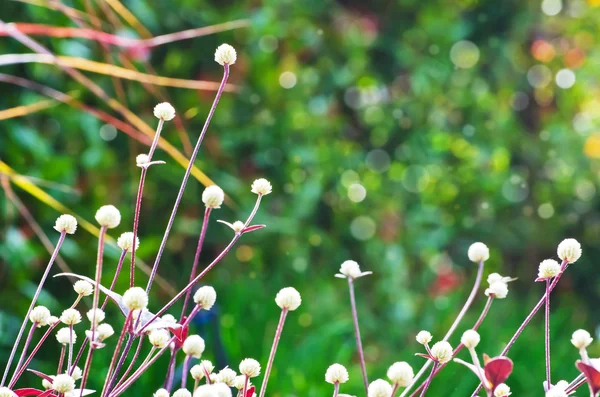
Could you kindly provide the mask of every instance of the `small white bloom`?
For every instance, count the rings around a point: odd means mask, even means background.
[[[243,389],[246,382],[246,376],[242,375],[238,375],[234,380],[233,385],[233,387],[239,390],[241,390]],[[250,385],[250,384],[251,383],[247,384]]]
[[[233,386],[233,383],[237,375],[235,371],[230,368],[225,367],[227,368],[222,369],[217,375],[217,380],[219,383],[223,383],[229,386]]]
[[[43,379],[42,382],[42,386],[47,390],[52,389],[52,382],[47,380],[48,379]],[[53,379],[54,379],[55,376],[51,375],[50,374],[50,378]]]
[[[554,387],[557,388],[559,388],[565,390],[568,388],[569,384],[570,383],[564,380],[559,380]]]
[[[76,381],[82,378],[82,369],[77,366],[76,365],[73,369],[72,373],[70,376]],[[66,369],[68,370],[64,373],[68,374],[69,371],[70,373],[70,369]]]
[[[468,349],[472,349],[476,347],[479,343],[480,341],[480,336],[477,331],[471,329],[464,332],[461,338],[461,343]]]
[[[228,226],[233,230],[235,234],[239,234],[240,233],[244,230],[245,226],[244,223],[238,220],[239,221],[236,221],[232,224],[228,222],[221,220],[216,221],[224,224]]]
[[[213,185],[208,187],[203,191],[202,196],[202,200],[206,207],[209,208],[216,209],[220,208],[224,200],[224,192],[218,185]]]
[[[58,317],[51,315],[48,320],[48,325],[53,325],[59,322],[61,320]]]
[[[112,205],[107,205],[100,207],[96,213],[95,218],[98,223],[102,226],[109,228],[113,228],[117,227],[120,223],[121,217],[120,213],[118,209]]]
[[[205,375],[204,370],[201,365],[197,364],[199,365],[195,365],[190,369],[190,373],[193,379],[198,381],[204,378]]]
[[[80,323],[82,319],[80,312],[78,310],[71,308],[70,308],[63,311],[61,316],[60,319],[64,324],[69,325],[74,325]]]
[[[78,295],[85,296],[89,296],[93,293],[94,289],[93,285],[89,282],[84,280],[80,280],[76,282],[75,283],[73,287],[75,291]]]
[[[130,310],[142,310],[146,308],[148,304],[148,296],[144,289],[140,287],[134,287],[129,289],[124,293],[123,298],[123,304]]]
[[[96,331],[96,335],[99,341],[101,342],[113,335],[114,335],[114,330],[110,324],[104,323],[97,326]],[[91,331],[86,331],[86,336],[90,332],[89,336],[91,336]]]
[[[183,344],[183,350],[185,354],[196,358],[200,358],[205,349],[205,343],[203,339],[198,335],[191,335],[186,338]]]
[[[449,362],[452,358],[453,351],[452,347],[447,341],[441,341],[434,344],[431,349],[431,354],[435,360],[442,364]]]
[[[340,273],[347,277],[354,278],[360,277],[361,272],[359,264],[355,261],[349,260],[343,262],[340,268]]]
[[[17,397],[17,394],[12,391],[6,387],[0,387],[0,397]]]
[[[211,361],[207,360],[202,360],[199,365],[203,367],[210,375],[214,369],[214,366]]]
[[[51,315],[50,311],[44,306],[36,306],[31,312],[29,318],[32,323],[35,323],[38,328],[44,326],[48,325]]]
[[[259,375],[261,368],[260,363],[256,360],[251,358],[247,358],[242,360],[239,366],[240,373],[247,376],[251,378]]]
[[[229,388],[227,384],[223,383],[217,383],[213,385],[212,386],[213,392],[215,393],[215,397],[232,397],[231,389]]]
[[[127,251],[133,250],[132,249],[134,244],[133,243],[134,232],[124,232],[117,240],[117,244],[122,250]],[[135,249],[137,250],[139,247],[140,242],[138,237],[136,235],[135,242]]]
[[[77,228],[77,222],[76,218],[71,215],[63,214],[57,218],[54,229],[60,232],[65,232],[69,234],[74,234]]]
[[[420,344],[424,345],[432,341],[432,337],[431,333],[425,330],[421,330],[416,336],[416,341]]]
[[[192,397],[192,396],[191,392],[186,389],[181,388],[174,392],[172,397]]]
[[[558,262],[552,259],[546,259],[540,263],[539,267],[538,276],[541,279],[548,279],[552,278],[556,276],[560,273],[561,266]]]
[[[277,294],[275,300],[277,304],[280,308],[285,309],[292,311],[296,310],[301,304],[301,297],[298,291],[292,287],[288,287],[280,290]]]
[[[232,66],[236,62],[237,56],[235,49],[231,45],[227,44],[223,44],[216,48],[215,57],[215,61],[221,65],[227,64]]]
[[[326,382],[333,384],[340,383],[346,383],[349,379],[349,375],[347,369],[343,365],[335,363],[329,366],[326,372],[325,377]]]
[[[370,383],[368,387],[368,397],[390,397],[392,392],[392,386],[386,381],[382,379],[378,379]]]
[[[546,392],[545,397],[568,397],[568,395],[564,389],[557,387],[553,387],[553,388]]]
[[[75,380],[70,376],[66,374],[59,374],[54,377],[52,385],[52,388],[59,393],[65,393],[73,391],[75,387]]]
[[[158,389],[153,395],[153,397],[170,397],[170,395],[168,391],[166,389],[162,388],[160,389]]]
[[[150,161],[150,159],[148,155],[146,154],[140,154],[136,156],[136,165],[139,166],[143,166],[149,163]],[[163,390],[165,389],[161,389],[158,391]]]
[[[175,110],[172,105],[166,102],[165,102],[157,104],[154,108],[154,116],[159,119],[164,119],[162,120],[168,121],[172,120],[175,116]]]
[[[263,178],[259,178],[261,179],[256,179],[252,184],[251,188],[251,192],[256,194],[259,195],[266,195],[271,193],[272,192],[272,188],[271,183],[267,180]]]
[[[105,314],[103,310],[99,308],[94,311],[94,309],[89,310],[86,314],[87,317],[89,321],[93,324],[97,325],[102,322],[105,318]]]
[[[485,261],[489,259],[489,249],[485,244],[480,242],[476,242],[471,245],[468,250],[468,257],[471,261],[476,262],[480,262]]]
[[[559,258],[569,263],[573,263],[577,261],[582,255],[582,251],[580,243],[577,240],[570,238],[564,240],[558,245],[557,252]]]
[[[216,391],[213,386],[214,385],[205,384],[207,385],[202,385],[197,388],[194,392],[194,397],[217,397]]]
[[[177,322],[176,318],[172,315],[170,314],[166,314],[161,317],[161,320],[164,322],[175,324],[177,323]]]
[[[508,286],[505,282],[501,281],[498,281],[491,284],[490,285],[485,291],[485,295],[489,297],[491,296],[495,298],[496,299],[505,299],[508,293]]]
[[[161,349],[167,346],[171,338],[169,332],[163,329],[158,329],[150,332],[148,336],[150,343],[156,348]]]
[[[497,386],[496,387],[494,391],[494,397],[507,397],[511,395],[510,388],[506,384],[502,383]]]
[[[396,362],[390,366],[387,372],[387,375],[394,385],[398,385],[400,387],[405,387],[409,385],[412,381],[414,377],[414,372],[412,367],[408,363],[404,362]]]
[[[593,339],[588,331],[581,329],[575,331],[572,335],[571,342],[575,347],[581,350],[586,348],[592,343]]]
[[[67,346],[70,342],[70,330],[68,327],[64,327],[57,331],[56,336],[57,341],[62,344]],[[77,337],[75,331],[73,331],[72,336],[73,344],[75,344]]]
[[[193,298],[195,303],[205,310],[210,310],[213,306],[216,300],[216,292],[213,287],[209,286],[203,286],[196,291]]]

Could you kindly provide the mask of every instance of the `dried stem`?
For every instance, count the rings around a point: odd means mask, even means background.
[[[282,309],[278,325],[276,331],[269,357],[264,377],[259,396],[264,397],[273,363],[277,348],[282,332],[288,310],[286,309]]]
[[[367,374],[365,361],[358,320],[358,316],[355,297],[354,288],[353,278],[348,277],[348,282],[352,315],[354,327],[354,330],[356,341],[360,362],[363,381],[366,393],[368,393],[368,383],[369,385]]]

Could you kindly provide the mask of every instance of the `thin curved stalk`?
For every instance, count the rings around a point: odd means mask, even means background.
[[[336,382],[334,385],[334,390],[333,397],[337,397],[339,393],[339,390],[340,386],[339,382]],[[242,396],[245,397],[245,396],[246,395]]]
[[[34,332],[37,327],[37,323],[32,323],[30,330],[25,341],[25,343],[20,357],[18,361],[10,383],[12,383],[19,371],[27,353],[27,351],[31,342]]]
[[[549,388],[551,384],[551,373],[550,340],[550,290],[549,292],[550,284],[550,279],[547,279],[545,285],[546,283],[545,302],[545,347],[546,369],[546,375],[547,387]]]
[[[81,391],[80,393],[80,397],[83,397],[83,395],[91,367],[92,360],[93,354],[95,350],[92,344],[90,344],[90,346],[88,350],[88,353],[84,368],[82,379],[80,387]]]
[[[128,367],[123,374],[119,380],[114,387],[118,387],[126,378],[129,374],[133,368],[138,358],[141,351],[141,348],[143,344],[143,337],[138,338],[138,344],[133,357]],[[153,352],[154,348],[153,346],[150,352],[150,356]],[[142,364],[146,361],[145,359]]]
[[[182,372],[181,388],[186,388],[187,379],[188,375],[188,369],[191,356],[187,355],[186,356],[183,363]]]
[[[350,298],[351,307],[354,329],[355,337],[360,360],[361,369],[363,381],[365,389],[365,393],[368,393],[368,383],[369,385],[367,374],[365,361],[358,320],[358,316],[355,297],[353,279],[350,277],[348,277],[348,281]]]
[[[103,389],[101,395],[104,396],[109,387],[110,382],[113,380],[113,373],[114,367],[117,361],[117,357],[119,353],[126,333],[132,322],[133,310],[128,313],[126,318],[114,351],[106,376]]]
[[[282,332],[288,310],[286,309],[282,309],[278,325],[276,331],[269,357],[264,377],[259,396],[264,397],[266,390],[275,355]]]
[[[102,272],[103,260],[104,241],[107,229],[105,225],[100,228],[98,243],[97,260],[95,278],[95,285],[93,299],[93,313],[96,313],[99,305],[99,297]],[[93,341],[95,340],[97,325],[94,323],[92,323],[91,332],[92,335],[91,340]]]
[[[20,368],[19,371],[14,378],[9,384],[9,389],[12,389],[27,368],[43,344],[51,333],[61,322],[57,322],[49,327],[40,339],[37,344],[34,348],[25,362]],[[61,373],[65,354],[66,347],[63,344],[61,351],[61,356],[59,360],[59,368],[57,374]]]
[[[173,348],[171,348],[171,354],[167,368],[167,371],[163,385],[163,386],[166,390],[170,392],[172,387],[172,384],[173,374],[175,370],[176,358],[177,351]]]
[[[431,372],[429,377],[428,378],[422,391],[420,396],[423,397],[424,397],[431,383],[436,370],[438,365],[438,362],[434,362],[434,364]]]

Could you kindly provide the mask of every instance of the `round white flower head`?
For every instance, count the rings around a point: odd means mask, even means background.
[[[477,331],[471,329],[464,332],[461,338],[461,343],[468,349],[472,349],[476,347],[479,343],[480,341],[480,336]]]
[[[392,392],[392,386],[386,381],[382,379],[378,379],[370,383],[368,387],[368,397],[387,397],[391,396]]]
[[[216,209],[220,208],[224,200],[224,192],[219,186],[215,185],[211,185],[204,190],[202,194],[202,200],[206,207],[209,208]]]
[[[202,385],[195,389],[194,393],[194,397],[217,397],[216,391],[213,386],[214,385],[205,384],[207,385]]]
[[[213,306],[216,300],[216,292],[213,287],[209,286],[203,286],[196,291],[193,298],[195,303],[205,310],[210,310]]]
[[[554,386],[553,388],[546,392],[545,397],[568,397],[568,395],[564,389]]]
[[[223,383],[217,383],[213,385],[212,386],[214,394],[215,392],[215,397],[232,397],[231,389],[229,388],[227,384]]]
[[[202,360],[199,365],[203,367],[210,375],[214,369],[214,366],[211,361],[207,360]]]
[[[75,381],[76,381],[82,378],[82,371],[80,367],[76,366],[73,369],[71,376]],[[68,375],[69,370],[68,368],[66,372]]]
[[[564,240],[558,245],[557,252],[559,258],[569,263],[573,263],[577,261],[582,255],[582,251],[580,243],[577,240],[570,238]]]
[[[6,387],[0,387],[0,397],[17,397],[17,394],[12,391]]]
[[[405,387],[409,385],[412,381],[414,377],[413,369],[408,363],[404,362],[397,362],[388,368],[387,375],[394,385],[401,387]]]
[[[485,291],[485,295],[489,297],[489,296],[493,296],[496,299],[505,299],[508,293],[508,284],[502,281],[497,281],[490,284],[490,286]]]
[[[296,310],[300,306],[301,302],[301,297],[298,291],[292,287],[287,287],[280,290],[277,294],[275,300],[277,304],[280,308],[292,311]]]
[[[239,390],[242,390],[246,382],[246,376],[242,375],[239,375],[234,379],[233,386],[234,387]],[[250,386],[250,381],[249,384]]]
[[[96,325],[97,325],[102,322],[105,318],[105,314],[103,310],[99,308],[94,311],[94,309],[90,309],[86,314],[87,317],[90,322]]]
[[[67,346],[70,342],[70,330],[68,327],[64,327],[57,331],[56,336],[57,341],[62,344]],[[72,334],[73,344],[75,344],[77,337],[77,336],[74,330]]]
[[[261,368],[260,363],[256,360],[251,358],[247,358],[242,360],[239,366],[240,373],[247,376],[251,378],[259,375]]]
[[[548,279],[552,278],[556,276],[560,273],[561,266],[558,262],[552,259],[546,259],[540,263],[539,267],[538,276],[541,279]]]
[[[170,397],[170,395],[168,391],[166,389],[162,388],[160,389],[158,389],[153,395],[153,397]]]
[[[353,279],[357,278],[361,276],[361,272],[359,264],[355,261],[351,260],[345,260],[341,265],[340,269],[340,273],[348,277]]]
[[[170,339],[171,339],[169,332],[163,329],[158,329],[150,332],[148,336],[150,343],[156,348],[161,349],[167,346]]]
[[[146,308],[148,304],[148,296],[144,289],[140,287],[134,287],[129,289],[124,293],[123,298],[123,304],[130,310],[142,310]]]
[[[54,229],[62,233],[63,232],[70,234],[74,234],[77,228],[77,222],[76,218],[71,215],[63,214],[57,218],[55,224]]]
[[[53,325],[59,322],[61,320],[57,317],[52,315],[52,316],[49,317],[48,321],[48,325]]]
[[[38,328],[47,325],[50,319],[51,315],[50,311],[44,306],[36,306],[31,312],[29,318],[32,323],[35,323]]]
[[[78,295],[85,296],[89,296],[93,293],[94,289],[93,285],[89,282],[84,280],[80,280],[76,282],[75,283],[73,287],[75,291]]]
[[[342,365],[336,363],[329,366],[325,374],[325,378],[326,382],[333,384],[340,383],[346,383],[349,379],[349,375],[347,369]]]
[[[201,365],[197,364],[198,365],[194,365],[190,370],[190,373],[193,379],[198,381],[204,378],[205,375],[204,370]]]
[[[52,389],[52,382],[47,380],[48,379],[43,379],[42,381],[42,385],[46,390],[51,389]],[[55,376],[54,375],[50,375],[50,378],[53,379],[54,379]]]
[[[61,322],[62,322],[67,325],[74,325],[80,323],[82,319],[82,317],[79,311],[75,309],[71,308],[70,308],[63,311],[61,316],[60,318]]]
[[[494,282],[498,282],[503,281],[504,278],[498,273],[490,273],[487,279],[488,284],[493,284]]]
[[[420,344],[424,345],[432,341],[432,337],[431,333],[425,330],[421,330],[416,336],[416,341]]]
[[[581,329],[575,331],[572,335],[571,342],[575,347],[581,350],[586,348],[592,343],[593,339],[588,331]]]
[[[95,218],[98,223],[102,226],[109,228],[113,228],[117,227],[120,223],[121,217],[120,213],[118,209],[112,205],[107,205],[100,207],[96,213]]]
[[[66,374],[60,374],[55,376],[53,380],[52,387],[56,392],[61,393],[65,393],[73,391],[75,387],[75,380],[70,376]]]
[[[216,49],[215,56],[215,61],[221,65],[227,64],[231,65],[236,62],[237,56],[235,49],[231,45],[227,44],[222,44]]]
[[[494,397],[507,397],[511,395],[510,388],[506,384],[502,383],[497,386],[496,387],[494,391]]]
[[[471,261],[476,262],[480,262],[485,261],[489,259],[489,249],[485,244],[480,242],[476,242],[471,245],[468,250],[468,257]]]
[[[192,397],[192,396],[191,392],[186,389],[182,388],[180,389],[179,389],[173,393],[172,397]]]
[[[161,321],[173,324],[176,324],[177,322],[177,321],[173,315],[169,314],[166,314],[161,317]]]
[[[217,374],[217,382],[225,384],[229,386],[233,386],[234,381],[237,375],[235,371],[230,368],[225,367]]]
[[[125,251],[129,251],[132,250],[134,244],[133,241],[134,233],[132,232],[124,232],[117,240],[117,244],[121,249]],[[135,249],[137,250],[139,247],[139,239],[136,235],[135,242]]]
[[[99,325],[96,329],[99,341],[103,341],[113,335],[114,335],[114,331],[113,327],[109,324],[105,323]]]
[[[191,335],[186,338],[183,344],[183,350],[185,354],[196,358],[200,358],[205,349],[205,343],[203,339],[198,335]]]
[[[162,120],[168,121],[172,120],[175,116],[175,110],[172,105],[166,102],[165,102],[157,104],[154,108],[154,116],[159,119],[164,119]]]
[[[148,155],[143,153],[136,156],[136,165],[138,166],[142,166],[148,164],[150,161],[150,159]]]
[[[565,390],[568,388],[569,384],[570,383],[564,380],[559,380],[554,387],[557,388],[559,388]]]
[[[256,194],[259,195],[266,195],[271,193],[272,192],[272,188],[271,183],[267,180],[263,178],[260,178],[255,180],[252,184],[251,188],[251,192]]]
[[[442,364],[449,362],[452,358],[453,351],[452,347],[447,341],[441,341],[434,344],[431,349],[431,354],[435,360]]]

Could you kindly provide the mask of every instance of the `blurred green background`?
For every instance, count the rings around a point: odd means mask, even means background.
[[[596,333],[600,292],[594,258],[599,255],[600,111],[598,83],[600,0],[477,1],[237,0],[127,0],[122,2],[154,36],[246,18],[250,26],[168,44],[141,54],[79,38],[34,37],[55,53],[125,66],[130,62],[141,71],[168,77],[220,81],[222,68],[213,61],[214,48],[226,41],[238,50],[238,61],[231,69],[231,82],[241,90],[223,95],[195,165],[224,189],[234,203],[214,212],[200,266],[208,264],[229,241],[232,231],[215,221],[245,219],[255,200],[249,186],[255,178],[266,177],[274,184],[255,220],[269,227],[245,237],[204,281],[218,290],[217,308],[194,325],[207,342],[206,358],[236,368],[241,359],[254,356],[265,365],[280,311],[273,300],[280,287],[293,286],[302,293],[303,305],[288,317],[269,386],[269,396],[321,396],[333,393],[324,380],[325,369],[335,361],[348,366],[351,380],[341,391],[364,396],[355,346],[346,283],[333,277],[344,260],[353,259],[375,274],[357,281],[358,307],[370,379],[384,378],[389,364],[406,360],[417,370],[423,362],[413,335],[426,328],[438,339],[447,331],[471,289],[475,268],[465,255],[473,241],[483,241],[492,249],[485,275],[493,271],[516,277],[507,299],[495,302],[481,329],[480,351],[496,356],[541,295],[544,285],[533,283],[540,260],[556,256],[556,246],[564,237],[578,238],[585,253],[563,278],[553,297],[552,338],[554,380],[575,378],[577,353],[568,340],[578,327]],[[90,222],[99,206],[111,203],[121,210],[123,223],[109,233],[113,237],[130,230],[139,175],[134,158],[148,147],[88,113],[64,103],[0,122],[0,159]],[[49,255],[31,228],[3,191],[0,224],[0,356],[4,362]],[[155,86],[84,72],[87,76],[154,128],[153,106],[164,99],[175,105],[179,121],[166,124],[163,136],[184,154],[196,141],[215,93]],[[169,155],[160,149],[155,156],[168,164],[150,169],[142,212],[139,257],[152,264],[184,171]],[[201,183],[191,178],[158,273],[177,288],[186,284],[202,219]],[[508,383],[515,395],[543,395],[543,317],[540,313],[510,352],[516,368]],[[25,78],[71,95],[122,120],[120,115],[54,65],[1,65],[0,72]],[[57,8],[58,1],[42,0],[32,3],[3,0],[1,20],[76,28],[77,24]],[[126,38],[141,35],[105,1],[60,1],[84,13],[74,20]],[[82,228],[65,242],[61,255],[74,272],[93,275],[97,241]],[[452,363],[433,381],[429,396],[469,396],[477,381],[466,368]],[[54,243],[59,235],[51,228],[60,213],[13,185],[15,192]],[[48,100],[43,94],[1,82],[0,111]],[[76,297],[66,279],[51,279],[40,301],[57,314]],[[134,385],[135,395],[150,395],[163,383],[166,356]],[[58,346],[52,341],[31,365],[50,374],[55,370]],[[484,287],[451,342],[456,345],[462,332],[474,323],[485,303]],[[95,357],[95,372],[89,387],[99,388],[111,353],[107,348]],[[6,35],[0,38],[1,55],[33,52]],[[156,310],[170,298],[167,292],[155,286],[149,309]],[[108,276],[113,271],[119,252],[108,248],[105,261]],[[116,290],[123,293],[129,280],[123,275]],[[24,380],[37,387],[39,380],[28,374]],[[600,355],[600,345],[592,345],[590,356]],[[113,307],[111,322],[121,321]]]

